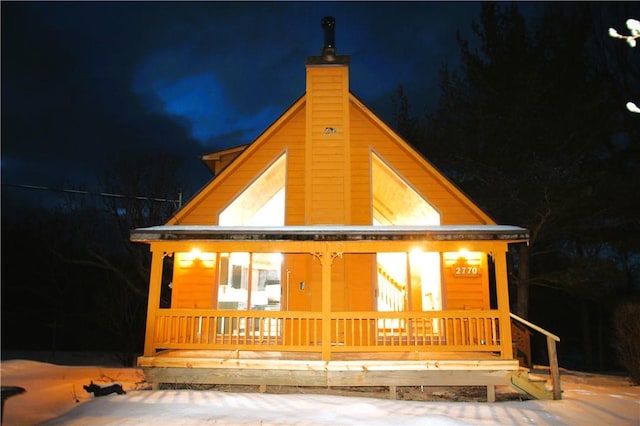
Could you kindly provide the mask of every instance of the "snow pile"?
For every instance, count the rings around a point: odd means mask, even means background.
[[[26,393],[9,398],[5,402],[5,412],[3,416],[2,426],[37,424],[59,416],[85,402],[91,400],[92,396],[85,391],[82,386],[87,385],[92,381],[99,385],[110,384],[114,382],[122,384],[125,390],[135,389],[145,382],[142,370],[130,368],[64,366],[24,360],[2,361],[0,368],[0,378],[3,386],[19,386],[26,389]]]
[[[31,361],[12,360],[2,362],[0,369],[3,386],[23,386],[28,392],[8,399],[5,403],[3,426],[40,424],[57,425],[127,425],[152,424],[156,426],[177,424],[184,425],[218,424],[231,425],[425,425],[514,425],[527,424],[550,425],[640,425],[640,387],[632,387],[626,378],[566,371],[562,373],[563,401],[514,401],[493,403],[397,401],[383,399],[311,394],[232,393],[215,391],[173,390],[152,391],[147,389],[141,370],[133,368],[95,367],[70,367]],[[96,398],[86,393],[82,387],[91,381],[101,385],[121,383],[127,395],[112,395]]]

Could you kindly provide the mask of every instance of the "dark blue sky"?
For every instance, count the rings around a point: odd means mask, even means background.
[[[443,62],[455,67],[459,54],[455,36],[458,29],[465,38],[472,38],[471,21],[479,17],[479,2],[177,2],[2,2],[2,182],[54,186],[67,183],[92,185],[96,171],[112,158],[142,151],[162,150],[186,158],[187,166],[206,177],[206,169],[199,164],[198,155],[252,141],[305,91],[305,57],[320,54],[323,39],[320,19],[328,14],[336,17],[336,53],[351,55],[350,79],[352,91],[384,119],[390,121],[391,97],[398,85],[403,84],[416,113],[421,113],[438,97],[438,71]]]

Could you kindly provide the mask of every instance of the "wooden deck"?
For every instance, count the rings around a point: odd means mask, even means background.
[[[269,385],[334,387],[339,386],[389,386],[391,398],[395,397],[396,386],[487,386],[487,401],[495,401],[495,385],[509,385],[512,372],[519,370],[518,361],[501,359],[485,352],[473,353],[438,352],[372,353],[341,353],[330,361],[320,360],[320,354],[299,352],[222,351],[200,350],[172,350],[158,353],[154,356],[143,356],[138,359],[138,366],[143,369],[147,381],[156,387],[163,383],[258,385],[262,391]]]

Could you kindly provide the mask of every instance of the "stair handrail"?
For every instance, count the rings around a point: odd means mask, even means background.
[[[556,342],[560,341],[559,337],[513,313],[510,313],[511,318],[542,334],[546,336],[550,371],[553,396],[553,400],[560,400],[562,393],[560,382],[560,377],[556,346]]]
[[[513,313],[510,313],[511,318],[512,318],[521,323],[533,329],[546,336],[551,338],[557,342],[559,342],[561,339],[557,336],[550,332],[536,325],[517,315]]]

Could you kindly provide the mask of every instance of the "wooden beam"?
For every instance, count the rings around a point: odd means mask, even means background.
[[[465,249],[470,251],[489,252],[496,248],[496,242],[490,241],[473,241],[469,240],[457,241],[397,240],[327,241],[251,240],[199,240],[164,240],[151,242],[152,250],[157,250],[169,253],[178,252],[189,252],[196,248],[204,252],[243,252],[266,253],[322,253],[326,251],[336,253],[367,253],[390,252],[410,252],[414,250],[420,250],[426,252],[447,252]]]
[[[348,372],[364,372],[405,371],[409,372],[430,371],[441,371],[445,372],[458,371],[517,371],[519,367],[517,360],[488,359],[471,358],[467,359],[445,359],[403,360],[395,359],[383,360],[355,359],[347,361],[326,361],[319,359],[296,359],[278,358],[268,359],[235,357],[237,356],[216,357],[181,356],[181,352],[192,353],[200,351],[173,351],[177,356],[167,356],[160,354],[154,357],[143,356],[138,359],[138,366],[143,367],[210,369],[277,370],[331,371],[339,375]],[[293,353],[294,357],[301,355]],[[358,356],[352,354],[352,359]]]
[[[332,298],[331,293],[331,289],[332,285],[331,280],[331,267],[335,254],[328,251],[325,251],[324,253],[317,255],[322,265],[322,359],[328,362],[331,358],[331,302]]]
[[[489,399],[492,391],[489,387],[497,385],[509,385],[512,372],[499,370],[487,371],[463,370],[441,371],[423,371],[401,370],[377,371],[354,371],[344,372],[317,370],[272,370],[227,368],[221,369],[183,368],[152,368],[144,367],[143,371],[148,382],[155,383],[231,384],[254,385],[264,387],[273,385],[290,386],[316,386],[329,387],[352,386],[390,386],[390,396],[393,386],[397,392],[397,386],[487,386]],[[495,398],[495,387],[493,390]]]
[[[504,359],[513,359],[513,350],[511,336],[511,323],[508,288],[508,275],[506,261],[507,243],[500,244],[495,243],[493,250],[492,250],[495,268],[496,292],[498,308],[500,315],[500,334],[501,356]]]
[[[547,336],[547,345],[550,368],[550,373],[552,385],[553,393],[553,399],[558,400],[562,399],[562,393],[560,379],[560,375],[556,347],[556,340],[551,337],[552,336]]]
[[[155,352],[154,341],[155,343],[156,321],[156,312],[160,306],[162,275],[164,256],[164,251],[152,251],[152,258],[150,275],[149,288],[148,304],[145,336],[144,351],[144,356],[152,356]]]
[[[495,392],[495,385],[493,384],[489,384],[491,385],[487,385],[487,402],[495,402],[496,397]]]

